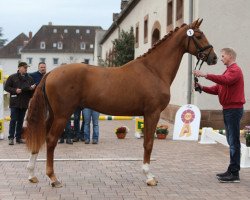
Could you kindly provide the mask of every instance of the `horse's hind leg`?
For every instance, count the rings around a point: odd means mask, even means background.
[[[38,152],[36,153],[32,152],[30,156],[29,162],[27,166],[27,171],[28,169],[29,175],[28,180],[32,183],[37,183],[38,181],[37,177],[34,175],[34,171],[37,158],[38,154]]]
[[[143,143],[144,149],[144,157],[142,169],[147,178],[147,182],[146,180],[147,185],[153,186],[157,185],[158,181],[156,180],[154,175],[151,173],[150,172],[149,167],[151,154],[153,146],[154,139],[154,135],[155,131],[159,118],[160,114],[159,112],[155,112],[144,116],[144,124],[145,122],[144,128],[145,132],[144,133],[144,145]]]
[[[61,134],[62,133],[66,123],[66,119],[64,120],[65,119],[58,120],[60,119],[54,119],[50,130],[46,139],[47,147],[47,156],[46,169],[46,173],[47,175],[50,179],[52,187],[58,187],[56,188],[62,187],[62,186],[61,182],[59,182],[54,172],[54,151],[57,144],[58,139]]]

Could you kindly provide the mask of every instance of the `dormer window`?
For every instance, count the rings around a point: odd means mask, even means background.
[[[22,46],[18,46],[17,49],[17,54],[20,55],[21,55],[21,51],[23,47]]]
[[[86,44],[83,42],[81,42],[80,45],[80,49],[83,50],[86,48]]]
[[[79,34],[80,32],[80,30],[78,29],[76,29],[76,34]]]
[[[57,33],[57,29],[55,27],[53,30],[53,33]]]
[[[87,34],[90,34],[90,30],[88,28],[86,31]]]
[[[41,42],[40,43],[40,49],[45,49],[46,47],[45,42],[43,41]]]
[[[66,29],[64,29],[64,33],[68,33],[68,30]]]
[[[59,50],[60,49],[63,49],[63,43],[62,42],[58,42],[57,46]]]

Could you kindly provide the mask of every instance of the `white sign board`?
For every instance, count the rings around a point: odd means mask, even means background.
[[[182,106],[177,112],[175,118],[174,131],[173,136],[173,140],[193,140],[198,141],[199,131],[201,114],[199,109],[197,106],[189,104]]]

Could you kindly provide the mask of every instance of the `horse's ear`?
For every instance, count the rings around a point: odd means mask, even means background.
[[[199,28],[203,20],[204,19],[199,19],[198,18],[196,27]]]
[[[199,28],[203,20],[204,19],[199,19],[198,17],[198,19],[194,21],[191,25],[192,28]]]

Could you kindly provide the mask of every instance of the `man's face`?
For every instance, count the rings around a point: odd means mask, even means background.
[[[223,63],[223,64],[227,66],[232,63],[233,60],[231,56],[227,54],[223,51],[221,53],[221,60]]]
[[[27,73],[27,68],[29,67],[25,66],[22,66],[18,68],[20,74],[22,74],[22,75]]]
[[[46,72],[46,64],[40,64],[38,68],[39,72],[43,74],[47,73]]]

